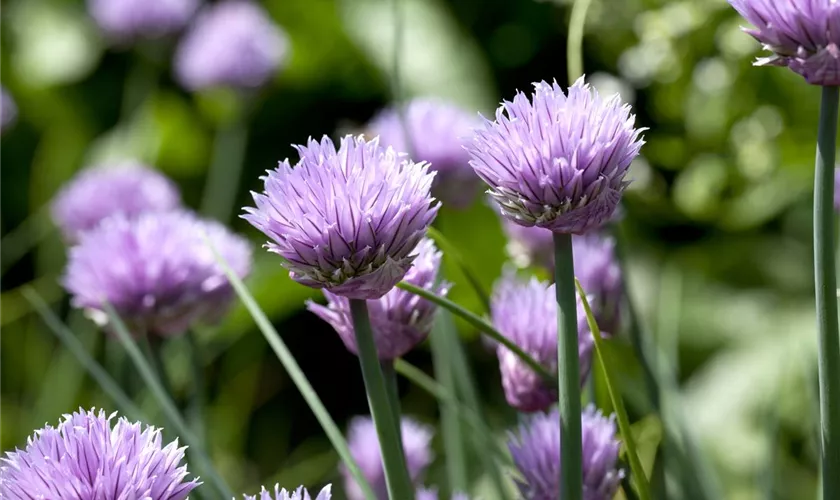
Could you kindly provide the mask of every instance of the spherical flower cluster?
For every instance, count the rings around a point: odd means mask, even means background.
[[[72,305],[86,309],[94,320],[101,324],[108,323],[103,308],[105,302],[109,303],[134,332],[170,335],[182,333],[195,321],[210,322],[218,320],[233,299],[233,291],[205,239],[205,235],[238,276],[245,277],[251,269],[251,248],[245,240],[231,233],[219,223],[202,220],[187,212],[144,213],[133,220],[119,215],[107,219],[94,229],[83,234],[78,245],[70,249],[64,285],[72,295]]]
[[[199,4],[199,0],[88,0],[88,9],[92,17],[105,33],[117,39],[154,38],[170,34],[179,30],[191,19]]]
[[[186,481],[188,473],[186,466],[182,464],[185,448],[178,446],[177,440],[163,447],[160,430],[121,418],[112,426],[113,415],[107,416],[102,412],[80,410],[72,415],[66,415],[57,427],[47,426],[29,438],[25,449],[7,453],[0,466],[0,498],[19,499],[29,498],[54,499],[98,499],[109,500],[146,498],[177,500],[185,499],[199,483],[195,480]]]
[[[0,86],[0,133],[4,132],[10,128],[14,123],[17,117],[17,107],[11,96],[4,87]]]
[[[367,301],[368,310],[378,357],[382,360],[392,360],[404,355],[427,337],[433,325],[436,305],[411,293],[398,288],[394,288],[380,299]],[[446,283],[435,284],[442,256],[430,239],[425,238],[417,246],[417,257],[403,280],[416,286],[427,289],[439,296],[446,296],[450,285]],[[348,299],[324,290],[328,303],[327,307],[308,301],[307,308],[332,325],[349,351],[357,354],[356,338]]]
[[[514,462],[522,477],[518,484],[522,497],[531,500],[557,500],[560,496],[560,420],[558,411],[555,407],[551,412],[533,415],[529,421],[521,425],[509,441],[508,445]],[[582,414],[583,500],[612,500],[624,475],[623,470],[618,469],[618,460],[620,443],[616,438],[616,431],[614,417],[607,418],[590,406]]]
[[[415,500],[438,500],[439,496],[436,489],[430,489],[422,488],[416,492]],[[469,498],[466,494],[460,493],[453,493],[450,500],[469,500]]]
[[[249,496],[244,494],[244,500],[331,500],[331,485],[325,486],[314,499],[312,498],[307,490],[301,486],[297,490],[289,491],[280,488],[279,484],[275,485],[273,493],[267,490],[263,487],[258,495]]]
[[[288,37],[268,16],[259,5],[247,0],[226,0],[207,8],[201,13],[181,43],[176,53],[175,64],[176,76],[183,86],[191,90],[200,90],[213,87],[254,88],[261,87],[271,79],[287,58],[289,50]]]
[[[477,116],[442,100],[431,98],[417,98],[407,103],[403,111],[405,122],[405,130],[398,110],[394,108],[387,108],[374,117],[367,127],[371,135],[378,136],[383,145],[392,146],[395,150],[408,153],[416,160],[428,162],[431,169],[438,172],[432,187],[432,193],[447,206],[455,208],[465,208],[472,203],[480,185],[480,180],[469,165],[469,155],[463,147],[462,138],[468,137],[478,124]]]
[[[746,31],[763,45],[764,49],[774,53],[770,56],[758,59],[755,65],[770,65],[787,67],[804,78],[810,84],[825,86],[840,86],[840,3],[834,0],[729,0],[731,5],[755,28]]]
[[[619,326],[619,318],[623,285],[622,275],[615,251],[615,239],[606,235],[594,233],[573,237],[574,273],[587,295],[599,328],[604,335],[617,333]]]
[[[336,295],[357,299],[378,299],[392,289],[407,273],[416,255],[415,249],[440,208],[429,194],[434,175],[424,163],[414,163],[389,148],[382,148],[376,139],[369,141],[348,136],[342,139],[337,151],[331,139],[324,137],[321,142],[310,139],[308,146],[296,146],[301,159],[293,169],[287,159],[265,177],[265,193],[254,195],[256,208],[247,208],[243,217],[273,240],[267,245],[269,250],[281,256],[293,279],[307,286],[326,289]]]
[[[553,374],[557,372],[557,308],[554,286],[533,278],[525,283],[509,272],[495,285],[491,302],[491,315],[494,327]],[[543,411],[557,401],[557,392],[510,350],[499,343],[497,350],[503,387],[508,404],[522,412]],[[594,342],[580,301],[578,301],[578,345],[581,385],[589,373]]]
[[[378,500],[388,500],[388,495],[378,436],[372,419],[368,417],[355,417],[350,423],[347,438],[350,453],[359,466],[364,476],[370,484]],[[433,457],[430,445],[433,434],[432,428],[404,416],[401,421],[401,435],[406,465],[412,481],[417,482],[431,462]],[[347,469],[342,467],[346,493],[349,500],[364,500],[364,494]]]
[[[76,242],[82,233],[93,228],[109,216],[120,214],[132,218],[146,212],[167,211],[177,209],[180,205],[180,195],[174,183],[157,171],[135,162],[124,162],[109,166],[89,168],[82,171],[57,194],[51,205],[52,217],[68,242]]]
[[[643,143],[640,137],[642,130],[634,127],[635,117],[630,112],[630,107],[621,103],[618,95],[604,100],[580,78],[565,95],[557,84],[537,83],[531,99],[519,92],[512,102],[504,102],[497,111],[495,121],[485,120],[484,128],[476,131],[471,144],[467,146],[475,172],[491,187],[488,192],[500,208],[502,215],[521,225],[547,228],[554,232],[580,234],[599,226],[611,217],[628,182],[624,179],[631,162],[638,154]]]

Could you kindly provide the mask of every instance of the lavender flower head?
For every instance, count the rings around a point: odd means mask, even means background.
[[[755,28],[744,30],[763,45],[764,49],[773,53],[771,56],[758,59],[755,64],[759,66],[771,65],[787,67],[804,78],[810,84],[825,86],[840,86],[840,4],[836,0],[729,0],[730,4]]]
[[[467,137],[479,123],[474,115],[451,104],[434,98],[417,98],[406,104],[404,112],[405,124],[409,134],[407,139],[399,114],[395,108],[387,108],[374,117],[368,127],[371,135],[378,135],[382,144],[392,146],[395,150],[409,153],[414,159],[430,163],[430,168],[438,173],[432,188],[433,194],[447,206],[462,209],[470,205],[474,199],[481,181],[469,165],[469,155],[463,147],[462,138]]]
[[[326,289],[336,295],[354,299],[379,299],[405,277],[417,254],[415,250],[439,210],[429,192],[435,173],[429,173],[426,163],[414,163],[391,148],[381,148],[376,138],[366,142],[362,137],[344,136],[337,151],[331,140],[325,136],[320,142],[310,139],[307,146],[296,146],[301,160],[292,168],[287,159],[265,177],[265,193],[253,195],[257,208],[246,208],[244,218],[270,238],[267,248],[282,257],[292,279],[310,287]]]
[[[124,162],[112,166],[88,168],[76,175],[55,197],[51,207],[52,217],[68,242],[75,243],[83,232],[92,229],[107,217],[118,214],[133,218],[144,212],[165,211],[174,210],[180,206],[180,195],[174,183],[158,172],[136,162]]]
[[[557,309],[554,286],[532,278],[527,282],[519,280],[513,273],[508,273],[495,285],[491,302],[491,315],[494,326],[550,372],[557,373]],[[517,356],[500,344],[496,346],[506,401],[513,407],[524,412],[543,411],[557,401],[557,392],[545,384],[542,378],[532,370]],[[591,366],[591,359],[594,343],[581,302],[578,300],[578,329],[580,372],[581,385],[585,380]]]
[[[9,129],[16,119],[18,111],[15,103],[11,96],[4,87],[0,86],[0,133],[4,132]]]
[[[198,6],[200,0],[88,0],[88,9],[90,14],[102,30],[111,37],[120,40],[128,40],[140,38],[158,38],[178,31],[188,23]]]
[[[378,500],[388,500],[388,495],[379,442],[373,421],[370,417],[356,417],[350,421],[347,438],[352,457],[358,464],[364,476],[371,485]],[[421,477],[431,462],[433,457],[430,444],[433,434],[432,428],[404,416],[401,420],[401,434],[407,468],[412,481],[416,483]],[[344,478],[346,494],[349,500],[364,500],[364,495],[360,488],[347,469],[343,465],[341,471]]]
[[[511,436],[508,445],[515,465],[522,475],[523,481],[518,484],[522,497],[529,500],[557,500],[560,496],[560,433],[558,412],[556,408],[548,413],[535,414],[529,421],[519,426],[517,432]],[[614,416],[607,418],[590,406],[582,414],[583,500],[611,500],[615,495],[625,472],[617,467],[620,443],[616,438],[616,430]]]
[[[621,270],[616,257],[615,250],[616,241],[613,237],[595,232],[573,237],[572,241],[574,258],[574,273],[587,295],[596,320],[603,335],[616,333],[619,327],[621,299],[623,290],[623,282]]]
[[[103,307],[106,300],[137,335],[146,332],[165,336],[183,333],[193,322],[214,322],[220,319],[233,299],[233,291],[205,240],[205,234],[238,276],[243,277],[250,272],[251,248],[244,239],[231,233],[219,223],[201,220],[189,212],[145,213],[133,219],[118,215],[107,219],[95,229],[83,234],[78,245],[71,248],[63,284],[72,295],[72,304],[87,311],[93,320],[102,325],[108,324]]]
[[[415,500],[438,500],[439,497],[436,489],[432,489],[420,488],[416,493]],[[453,493],[450,500],[469,500],[469,498],[466,494],[460,493]]]
[[[834,196],[834,207],[836,211],[840,211],[840,169],[835,168],[835,180],[834,187],[835,185]]]
[[[280,488],[278,483],[275,487],[273,494],[263,487],[258,495],[248,496],[250,495],[243,495],[245,500],[331,500],[331,485],[325,486],[314,499],[312,498],[307,490],[301,486],[297,490],[289,491]]]
[[[537,265],[549,270],[554,270],[554,253],[553,234],[550,230],[536,226],[523,226],[503,217],[502,222],[502,230],[508,238],[507,251],[510,257],[517,266],[522,268]]]
[[[130,422],[120,417],[112,427],[115,414],[107,416],[102,412],[80,410],[72,415],[66,415],[57,427],[48,426],[37,431],[29,438],[25,449],[7,453],[0,463],[0,498],[19,499],[28,498],[59,499],[96,499],[109,500],[146,498],[176,500],[185,499],[199,483],[195,480],[186,481],[188,473],[186,465],[182,465],[186,447],[179,447],[177,440],[162,447],[161,429]]]
[[[181,42],[175,57],[175,71],[178,79],[184,87],[194,91],[214,87],[229,87],[246,89],[261,87],[271,79],[287,58],[289,50],[288,37],[270,18],[259,5],[247,0],[225,0],[204,10]]]
[[[377,353],[380,360],[392,360],[404,355],[427,337],[433,325],[436,305],[411,293],[398,288],[393,288],[380,299],[368,300],[368,309]],[[424,288],[440,296],[446,296],[450,287],[448,283],[435,284],[442,255],[430,239],[426,238],[417,245],[417,257],[403,280],[419,287]],[[311,301],[307,301],[307,308],[332,325],[347,348],[354,354],[358,354],[354,328],[350,310],[350,303],[347,298],[335,295],[325,290],[324,294],[329,302],[326,307]]]
[[[557,233],[581,234],[599,226],[611,217],[628,182],[624,179],[631,162],[638,155],[643,142],[640,135],[643,130],[634,128],[635,117],[631,114],[629,105],[622,104],[617,94],[605,100],[581,78],[564,94],[556,82],[552,86],[545,82],[536,83],[531,100],[523,93],[518,93],[512,102],[505,101],[497,110],[495,121],[485,120],[484,128],[476,130],[472,143],[467,146],[475,171],[490,187],[489,194],[498,204],[502,214],[519,225],[543,227]]]

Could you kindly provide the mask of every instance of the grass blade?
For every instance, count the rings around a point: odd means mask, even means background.
[[[596,322],[584,291],[579,281],[575,278],[575,285],[582,300],[588,323],[594,340],[596,353],[600,363],[612,404],[616,412],[620,432],[624,442],[627,456],[639,495],[639,500],[651,500],[649,483],[638,456],[634,439],[627,414],[622,400],[616,391],[615,378],[611,371],[611,367],[605,358],[600,330]]]

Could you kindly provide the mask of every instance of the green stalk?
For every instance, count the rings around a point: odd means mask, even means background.
[[[72,331],[67,328],[41,297],[33,288],[27,286],[21,289],[21,293],[29,302],[45,323],[61,342],[67,350],[72,353],[106,394],[130,420],[144,420],[143,412],[137,407],[108,373],[87,351],[83,344],[79,341]]]
[[[570,20],[567,43],[567,64],[569,85],[572,85],[576,79],[583,75],[583,58],[582,47],[584,31],[584,27],[588,10],[591,4],[591,0],[575,0],[571,13]]]
[[[601,369],[604,376],[611,401],[615,410],[622,439],[626,449],[626,453],[639,495],[640,500],[651,500],[650,488],[647,477],[639,459],[636,446],[628,416],[622,400],[617,391],[615,382],[617,378],[612,371],[612,367],[606,359],[600,330],[596,322],[585,294],[580,282],[575,279],[574,283],[581,298],[587,319],[594,341],[596,354],[600,362]]]
[[[213,466],[202,444],[189,429],[179,412],[175,404],[164,388],[163,383],[156,375],[152,367],[143,355],[123,322],[111,305],[106,302],[103,307],[118,338],[146,384],[159,403],[167,419],[173,427],[178,436],[189,445],[192,458],[198,465],[223,498],[233,498],[233,494],[229,487]]]
[[[453,325],[446,320],[450,318],[446,311],[439,311],[435,319],[435,323],[430,335],[430,341],[434,365],[435,379],[455,397],[452,401],[440,405],[442,433],[446,455],[446,465],[451,491],[467,491],[469,482],[468,478],[467,467],[461,424],[454,406],[458,404],[453,367],[454,363],[451,356],[450,338],[457,335]]]
[[[459,305],[434,293],[406,282],[399,282],[397,287],[419,296],[444,308],[468,322],[468,323],[507,348],[532,370],[542,377],[549,386],[553,386],[557,383],[555,376],[549,372],[540,364],[513,342],[482,318]]]
[[[401,414],[400,404],[396,373],[393,360],[381,361],[380,365],[385,381],[393,421],[396,423],[396,430],[401,452],[404,456],[404,449],[402,441]]]
[[[200,207],[200,212],[223,222],[227,222],[230,218],[234,208],[246,151],[247,141],[247,128],[244,112],[240,110],[239,115],[229,123],[220,126],[215,138],[213,148],[213,154]]]
[[[570,234],[554,233],[555,271],[555,285],[557,305],[558,374],[557,372],[561,437],[561,468],[560,472],[561,500],[582,500],[582,476],[581,397],[575,286],[572,238]]]
[[[414,489],[406,467],[400,444],[400,439],[389,400],[387,387],[379,363],[366,303],[364,299],[349,299],[360,363],[371,413],[378,436],[388,492],[390,500],[414,500]]]
[[[285,343],[240,278],[232,270],[229,265],[213,246],[211,241],[204,235],[205,242],[212,252],[238,296],[249,312],[266,340],[273,350],[320,424],[335,450],[362,491],[367,500],[376,500],[376,495],[351,454],[344,436],[329,414]]]
[[[189,330],[186,335],[189,346],[193,377],[193,393],[190,404],[190,418],[191,424],[195,430],[195,434],[204,442],[206,438],[205,433],[203,413],[205,404],[204,397],[205,390],[204,373],[204,361],[200,345],[194,330]]]
[[[823,473],[822,490],[824,499],[840,498],[840,445],[837,434],[840,430],[840,339],[838,329],[838,318],[836,280],[836,267],[833,250],[834,212],[833,206],[836,141],[840,87],[823,87],[819,121],[815,168],[814,215],[815,284],[817,319],[819,334],[818,364],[819,370],[821,429],[821,449]]]
[[[443,252],[445,258],[451,258],[466,278],[485,310],[489,312],[490,308],[490,300],[488,295],[477,278],[477,274],[473,271],[457,248],[439,231],[433,227],[429,227],[426,234],[434,241]]]

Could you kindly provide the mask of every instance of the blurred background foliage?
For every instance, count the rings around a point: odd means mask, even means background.
[[[590,81],[602,90],[617,91],[634,106],[648,142],[630,173],[634,181],[624,199],[630,286],[648,327],[662,345],[678,346],[679,401],[688,428],[709,460],[726,499],[813,498],[816,475],[816,372],[811,268],[810,195],[818,93],[790,71],[750,67],[759,45],[739,30],[742,22],[724,0],[594,0],[584,38],[584,65]],[[66,251],[45,207],[61,185],[84,166],[123,157],[142,158],[177,181],[189,206],[198,207],[213,146],[214,130],[231,119],[234,101],[222,91],[191,96],[173,82],[170,63],[173,41],[142,50],[107,46],[79,0],[2,0],[1,79],[20,107],[17,124],[2,137],[2,341],[2,437],[2,450],[22,445],[32,430],[80,406],[114,408],[56,341],[19,291],[30,283],[47,299],[91,350],[103,359],[113,343],[70,307],[59,283]],[[251,204],[248,191],[262,188],[258,177],[310,136],[355,132],[387,102],[394,54],[391,0],[264,0],[265,9],[291,36],[292,58],[270,86],[252,97],[246,160],[236,207]],[[406,94],[443,96],[484,114],[534,81],[555,78],[564,84],[569,1],[493,0],[405,0],[404,48],[399,57]],[[287,486],[338,481],[337,459],[315,420],[243,308],[238,307],[220,327],[202,332],[209,389],[207,424],[212,456],[237,492],[278,480]],[[259,250],[248,284],[289,345],[334,418],[343,425],[349,417],[367,412],[358,364],[327,325],[303,309],[304,300],[319,295],[290,281],[276,258]],[[437,225],[473,264],[488,290],[507,259],[497,216],[480,200],[466,212],[442,211]],[[504,404],[496,363],[465,324],[459,324],[480,386],[485,413],[502,440],[517,416]],[[647,412],[639,369],[624,337],[615,340],[624,393],[635,419]],[[402,379],[403,410],[427,422],[437,421],[437,402]],[[190,393],[186,340],[169,343],[166,358],[183,399]],[[481,307],[458,269],[449,268],[453,299],[477,312]],[[425,346],[407,358],[431,373],[431,357]],[[152,400],[139,388],[138,396],[157,424],[163,424]],[[260,245],[260,235],[238,218],[232,226]],[[442,460],[437,461],[427,482],[445,484]],[[154,86],[149,96],[132,106],[132,96],[141,95],[144,78]],[[475,469],[477,492],[485,481]]]

